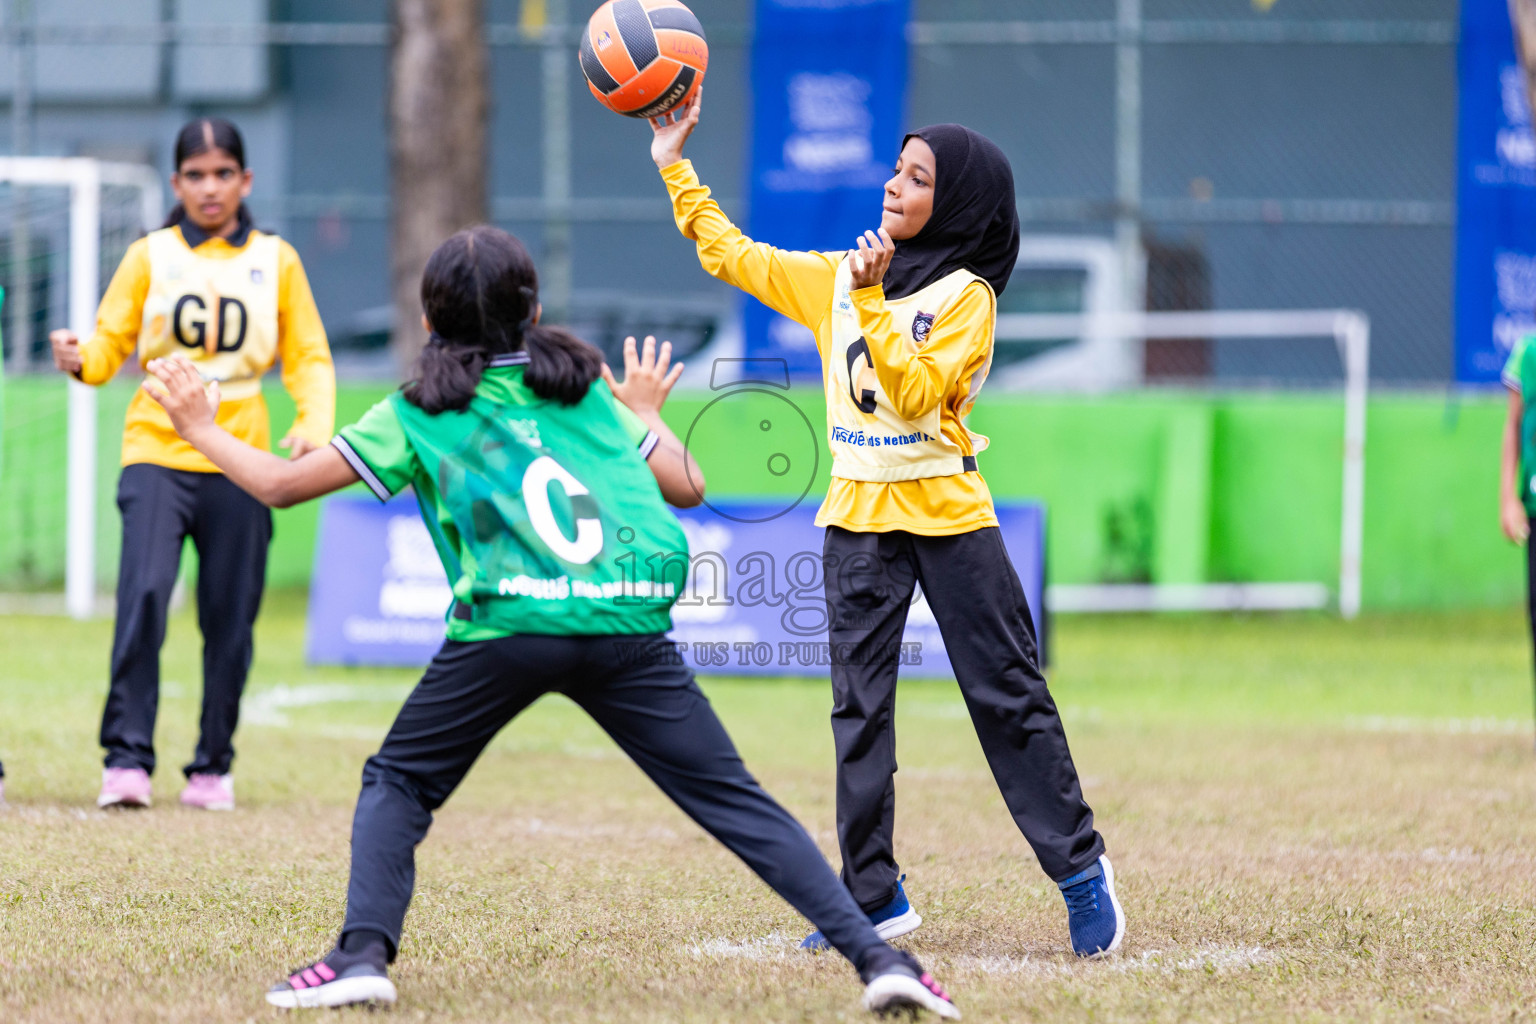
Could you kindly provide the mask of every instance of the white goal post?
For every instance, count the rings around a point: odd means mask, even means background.
[[[1337,604],[1344,619],[1355,619],[1361,608],[1361,557],[1363,540],[1364,466],[1369,375],[1370,326],[1368,316],[1357,310],[1332,309],[1066,314],[1002,314],[997,317],[996,336],[999,340],[1038,341],[1077,338],[1081,343],[1060,351],[1060,360],[1107,357],[1122,363],[1135,356],[1141,340],[1205,338],[1281,339],[1330,338],[1337,344],[1344,375],[1344,439],[1342,457],[1342,513]],[[1048,604],[1057,611],[1082,611],[1293,609],[1325,606],[1328,589],[1316,582],[1294,583],[1161,585],[1152,584],[1056,585],[1048,588]]]
[[[148,230],[162,218],[164,209],[160,178],[152,167],[84,158],[0,157],[0,182],[21,187],[64,187],[68,189],[68,327],[84,338],[92,336],[101,289],[100,252],[101,194],[104,186],[128,187],[137,191],[144,230]],[[65,602],[68,613],[79,620],[91,616],[95,604],[96,428],[96,389],[70,380],[68,406]]]

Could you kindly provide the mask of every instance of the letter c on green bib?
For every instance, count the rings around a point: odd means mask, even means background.
[[[550,456],[540,456],[528,466],[522,481],[523,500],[532,526],[540,538],[557,557],[574,564],[586,564],[596,557],[603,545],[601,522],[595,518],[576,518],[576,536],[573,541],[565,536],[556,520],[549,500],[548,487],[551,482],[558,482],[568,497],[588,495],[588,489]]]

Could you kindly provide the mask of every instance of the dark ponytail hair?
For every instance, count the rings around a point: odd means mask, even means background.
[[[603,359],[598,350],[564,329],[533,323],[537,310],[537,271],[525,247],[512,234],[483,224],[456,233],[438,247],[426,263],[421,286],[421,302],[433,332],[403,389],[406,400],[431,414],[468,407],[485,369],[494,356],[527,350],[529,360],[524,379],[536,396],[569,405],[581,400],[600,373]]]
[[[220,118],[199,118],[185,124],[177,134],[174,150],[174,167],[178,173],[182,165],[188,159],[216,149],[226,152],[233,158],[243,171],[246,167],[243,139],[237,127],[230,121]],[[170,227],[182,222],[187,216],[183,205],[179,201],[168,215],[163,227]]]

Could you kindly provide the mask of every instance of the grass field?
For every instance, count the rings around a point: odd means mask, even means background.
[[[1536,783],[1531,741],[1529,657],[1519,613],[1375,617],[1348,626],[1327,617],[1066,618],[1058,623],[1052,680],[1090,801],[1113,855],[1130,926],[1123,951],[1109,962],[1081,963],[1067,953],[1063,905],[1004,812],[952,682],[910,681],[901,689],[898,848],[924,928],[902,941],[936,971],[970,1021],[1315,1020],[1512,1020],[1536,1015]],[[0,1021],[273,1021],[260,993],[285,971],[326,951],[342,916],[350,815],[360,770],[415,676],[404,672],[308,669],[302,662],[302,600],[279,593],[264,612],[236,770],[241,807],[234,815],[199,814],[173,806],[196,718],[199,643],[191,614],[175,618],[165,656],[156,808],[144,813],[98,813],[92,801],[100,774],[95,738],[111,624],[10,617],[0,627],[0,740],[11,806],[0,814]],[[546,699],[502,734],[440,816],[419,857],[419,885],[395,975],[402,996],[390,1021],[822,1021],[859,1019],[857,980],[841,960],[793,952],[807,925],[677,811],[567,702]],[[826,684],[719,680],[704,684],[749,763],[835,857]]]

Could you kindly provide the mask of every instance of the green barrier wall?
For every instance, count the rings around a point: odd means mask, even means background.
[[[1102,397],[989,396],[971,422],[994,441],[980,465],[996,496],[1041,498],[1049,509],[1049,568],[1052,582],[1337,581],[1343,404],[1336,394],[1145,395]],[[1383,394],[1371,400],[1368,425],[1364,584],[1364,604],[1375,609],[1509,605],[1523,600],[1522,557],[1499,534],[1496,497],[1503,398]],[[50,587],[63,576],[64,396],[57,378],[24,378],[7,381],[0,493],[0,587]],[[718,395],[678,395],[668,407],[668,419],[681,436],[697,421],[692,443],[708,476],[712,496],[794,496],[809,481],[809,502],[818,500],[827,483],[827,453],[804,448],[804,427],[786,423],[779,398],[745,392],[705,409]],[[113,579],[119,543],[113,499],[121,419],[131,388],[119,383],[101,390],[100,566],[104,584]],[[318,508],[311,506],[278,512],[269,575],[273,586],[305,585],[309,575]],[[338,395],[338,423],[351,422],[386,391],[383,386],[347,385]],[[825,433],[821,394],[808,386],[791,394],[820,439]],[[280,388],[268,389],[276,437],[291,419],[292,409]],[[791,469],[777,477],[765,464],[777,438],[787,438]]]

